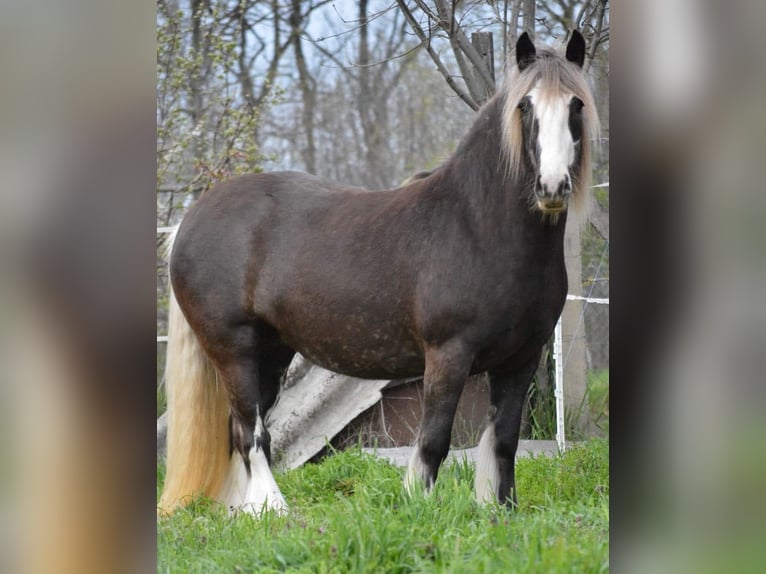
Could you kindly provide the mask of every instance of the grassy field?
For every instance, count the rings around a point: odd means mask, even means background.
[[[267,514],[259,520],[247,515],[230,516],[202,500],[158,523],[158,572],[187,573],[202,572],[259,573],[286,572],[326,573],[365,572],[397,573],[412,572],[608,572],[608,528],[609,522],[608,441],[593,440],[554,458],[519,459],[516,467],[520,506],[514,513],[498,506],[480,507],[474,500],[472,490],[473,466],[459,463],[444,466],[431,496],[407,497],[402,485],[403,471],[356,448],[332,455],[319,464],[311,464],[276,477],[292,510],[285,516]],[[160,467],[157,482],[161,483],[163,471]]]

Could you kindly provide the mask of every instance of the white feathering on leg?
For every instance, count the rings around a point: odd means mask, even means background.
[[[404,482],[408,494],[412,495],[420,490],[425,488],[426,480],[426,467],[420,454],[420,448],[416,447],[414,450],[409,462],[407,471]]]
[[[242,458],[239,453],[235,451],[231,456],[230,464],[226,480],[221,494],[218,498],[219,502],[231,511],[233,511],[241,507],[244,501],[248,484],[248,480],[245,466]]]
[[[264,430],[262,419],[258,413],[256,420],[254,435],[255,439],[255,445],[249,452],[251,471],[251,477],[249,481],[242,506],[244,511],[257,515],[266,510],[273,510],[281,513],[287,511],[287,504],[274,478],[268,463],[265,452],[259,443]]]
[[[499,483],[499,472],[497,460],[495,452],[495,444],[496,440],[494,424],[490,424],[483,434],[479,444],[479,450],[478,459],[476,464],[475,487],[476,496],[478,501],[484,503],[489,503],[497,500],[497,495]]]
[[[247,512],[258,515],[264,510],[273,510],[281,513],[287,511],[287,505],[270,469],[263,449],[256,445],[250,450],[251,477],[242,507]]]
[[[270,469],[264,451],[258,444],[258,439],[261,435],[263,430],[262,420],[258,416],[255,431],[256,445],[249,452],[251,475],[249,480],[243,459],[237,451],[232,454],[229,470],[225,484],[218,499],[223,504],[232,512],[243,511],[258,516],[265,510],[274,510],[278,512],[283,512],[287,510],[287,505]]]

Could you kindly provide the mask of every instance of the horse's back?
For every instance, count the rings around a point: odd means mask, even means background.
[[[177,258],[175,253],[185,253],[187,258],[197,260],[211,258],[215,252],[219,256],[229,253],[228,259],[236,259],[235,253],[238,249],[244,255],[255,235],[262,242],[275,233],[286,232],[299,232],[300,229],[283,229],[287,227],[299,228],[301,223],[311,219],[311,212],[324,213],[331,209],[331,204],[343,201],[342,195],[361,193],[356,188],[332,186],[331,182],[300,172],[289,171],[242,175],[216,185],[199,198],[189,210],[180,227],[173,250],[173,259]]]

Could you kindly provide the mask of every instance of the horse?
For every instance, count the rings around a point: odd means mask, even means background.
[[[374,191],[351,187],[299,172],[260,173],[235,177],[208,190],[188,211],[176,232],[169,258],[171,286],[166,374],[169,420],[165,482],[158,509],[167,515],[200,495],[255,514],[268,509],[284,511],[287,506],[270,470],[270,438],[263,421],[279,393],[280,377],[297,351],[326,369],[356,377],[375,379],[423,376],[425,392],[421,428],[404,478],[406,490],[431,490],[448,451],[454,414],[468,375],[489,373],[490,421],[480,440],[474,489],[478,500],[517,506],[514,469],[523,403],[546,341],[550,338],[565,301],[568,280],[564,260],[564,232],[569,206],[582,207],[590,188],[590,140],[597,135],[598,117],[583,69],[586,48],[583,36],[575,29],[564,48],[536,47],[527,34],[520,35],[506,81],[485,105],[451,157],[431,172],[423,172],[397,189]]]

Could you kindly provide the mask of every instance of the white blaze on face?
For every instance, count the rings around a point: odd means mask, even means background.
[[[541,98],[539,89],[536,85],[529,93],[535,116],[538,123],[538,145],[540,152],[538,167],[540,178],[540,183],[551,192],[555,192],[558,188],[559,184],[566,179],[570,167],[575,159],[575,147],[569,127],[570,101],[573,95],[564,93],[554,98]]]

